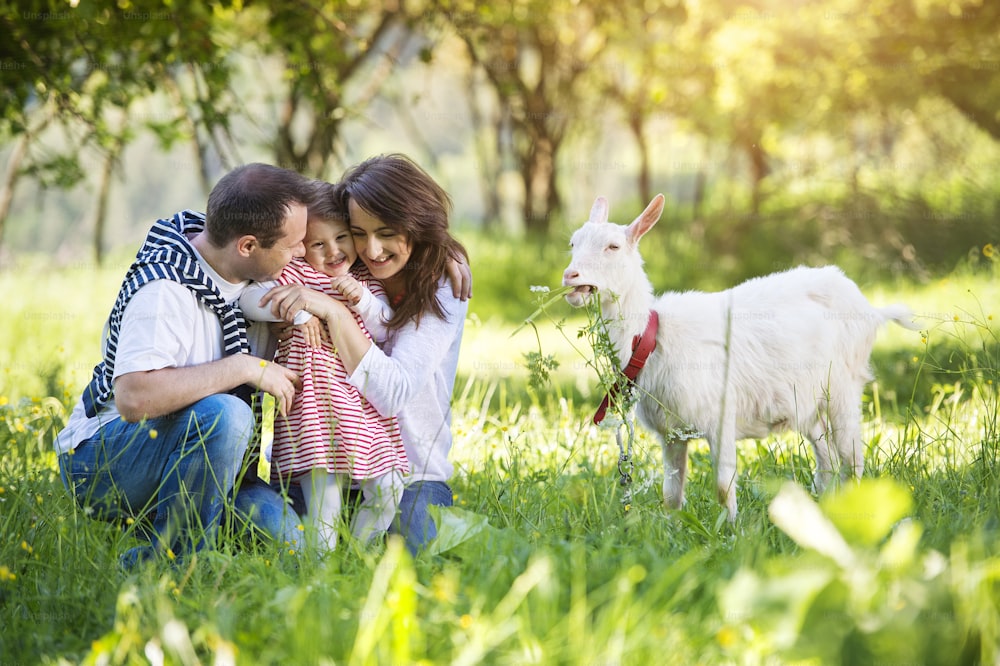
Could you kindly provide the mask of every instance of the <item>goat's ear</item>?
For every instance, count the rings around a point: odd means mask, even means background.
[[[658,194],[650,203],[642,213],[628,226],[626,232],[629,241],[634,244],[638,242],[640,238],[652,228],[661,216],[665,203],[665,199],[662,194]]]
[[[609,207],[608,200],[602,196],[598,196],[593,204],[588,222],[602,223],[608,221],[609,213]]]

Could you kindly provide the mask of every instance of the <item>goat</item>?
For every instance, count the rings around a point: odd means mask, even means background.
[[[597,295],[610,338],[624,367],[629,358],[633,336],[643,332],[652,309],[660,316],[655,348],[636,381],[638,418],[645,427],[658,433],[664,460],[663,498],[667,509],[679,509],[684,503],[688,438],[703,437],[708,441],[715,469],[717,493],[732,522],[736,517],[736,441],[793,429],[810,441],[816,457],[815,489],[823,493],[839,468],[840,481],[863,475],[865,446],[861,439],[861,398],[865,384],[873,379],[868,362],[878,328],[889,320],[916,331],[909,308],[899,305],[875,309],[837,266],[803,267],[752,279],[723,292],[669,292],[655,298],[638,249],[639,241],[663,214],[664,198],[660,193],[628,227],[608,222],[608,201],[598,196],[586,223],[571,236],[571,260],[563,275],[562,285],[574,288],[565,297],[569,304],[579,308]]]

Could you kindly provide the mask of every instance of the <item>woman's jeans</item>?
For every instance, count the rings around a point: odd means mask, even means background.
[[[437,534],[436,527],[428,510],[429,505],[453,506],[453,491],[447,483],[438,481],[421,481],[406,487],[402,495],[397,519],[390,528],[389,532],[402,535],[411,554],[415,555],[435,538]]]
[[[131,517],[152,516],[153,540],[157,550],[170,549],[177,555],[215,546],[226,500],[231,497],[254,427],[251,409],[242,399],[226,394],[211,395],[176,413],[132,424],[118,418],[103,426],[92,438],[81,443],[72,453],[59,456],[62,479],[83,507],[93,510],[95,517],[115,521]],[[271,537],[297,543],[297,517],[271,488],[250,478],[233,501],[238,515]]]

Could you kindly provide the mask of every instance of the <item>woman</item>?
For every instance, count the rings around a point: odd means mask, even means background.
[[[381,350],[363,332],[346,306],[324,294],[292,285],[273,289],[261,302],[287,321],[303,308],[326,321],[331,339],[349,375],[348,379],[383,416],[397,416],[411,471],[401,500],[398,520],[390,531],[402,533],[412,554],[434,538],[437,532],[426,507],[432,505],[451,506],[453,492],[448,484],[453,468],[448,458],[452,443],[450,403],[468,304],[455,295],[446,277],[450,258],[460,257],[467,261],[467,251],[447,232],[451,199],[428,174],[405,156],[394,154],[374,157],[349,170],[337,187],[337,197],[349,214],[356,250],[373,276],[381,282],[395,312],[387,324],[388,338]]]

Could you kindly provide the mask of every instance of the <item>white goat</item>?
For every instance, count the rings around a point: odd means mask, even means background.
[[[862,476],[865,444],[860,440],[861,400],[864,385],[872,379],[869,359],[878,327],[889,320],[915,330],[906,306],[874,308],[838,267],[800,268],[753,279],[721,293],[667,293],[655,298],[637,247],[640,239],[659,220],[665,201],[659,194],[628,227],[608,222],[608,201],[598,196],[588,220],[571,238],[572,259],[563,276],[563,285],[576,288],[565,297],[574,308],[584,305],[596,292],[609,333],[624,368],[630,356],[632,337],[644,331],[651,308],[658,313],[660,323],[655,347],[637,381],[639,421],[660,436],[665,469],[663,496],[668,509],[683,505],[689,433],[696,432],[708,440],[715,468],[718,496],[733,521],[737,515],[735,441],[792,428],[811,441],[818,465],[813,481],[821,493],[839,470],[841,479]]]

